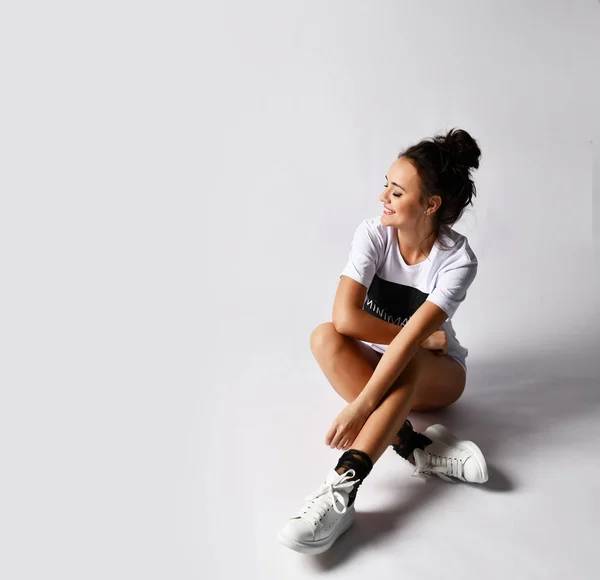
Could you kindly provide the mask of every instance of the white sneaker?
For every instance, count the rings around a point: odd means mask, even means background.
[[[470,483],[485,483],[488,479],[488,472],[485,459],[479,447],[473,442],[460,440],[442,425],[438,424],[427,428],[422,434],[433,441],[424,450],[415,449],[413,453],[416,467],[413,473],[414,476],[421,475],[427,476],[436,475],[443,479],[454,483],[451,477]]]
[[[348,507],[348,498],[357,480],[350,481],[357,475],[353,469],[348,470],[340,475],[333,468],[328,474],[323,484],[313,493],[305,498],[306,503],[296,516],[288,520],[278,534],[278,540],[287,547],[298,552],[309,554],[317,554],[328,550],[338,537],[348,530],[354,521],[355,513],[354,503]]]

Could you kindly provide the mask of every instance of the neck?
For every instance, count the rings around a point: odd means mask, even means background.
[[[410,265],[421,262],[428,257],[436,241],[436,237],[433,229],[426,231],[421,231],[415,230],[409,231],[397,229],[397,237],[400,249],[405,262]]]

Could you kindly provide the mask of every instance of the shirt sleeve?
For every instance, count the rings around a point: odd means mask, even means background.
[[[366,287],[369,288],[377,270],[385,253],[385,241],[381,232],[376,226],[371,218],[360,223],[354,234],[348,260],[340,276],[345,275],[355,280]]]
[[[476,258],[471,258],[468,253],[464,252],[464,258],[459,262],[455,262],[443,269],[438,277],[435,287],[432,292],[428,295],[427,299],[440,307],[446,312],[448,319],[452,318],[459,306],[465,299],[469,288],[476,276],[478,263]]]

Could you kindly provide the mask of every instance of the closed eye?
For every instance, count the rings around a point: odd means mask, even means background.
[[[400,197],[403,195],[401,194],[395,193],[391,194],[394,195],[396,197]],[[389,186],[387,184],[384,187],[386,190]]]

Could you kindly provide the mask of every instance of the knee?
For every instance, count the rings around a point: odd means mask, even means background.
[[[342,335],[336,330],[334,324],[331,322],[325,322],[316,327],[311,334],[310,339],[310,347],[313,354],[316,355],[320,354],[333,348],[336,348],[343,339]]]

